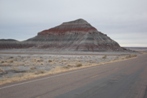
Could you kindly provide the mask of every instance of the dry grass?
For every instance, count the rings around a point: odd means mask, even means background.
[[[18,70],[16,65],[22,65],[23,63],[29,65],[35,65],[35,66],[30,67],[30,71],[26,72],[27,73],[22,73],[23,75],[21,77],[19,76],[8,78],[3,78],[3,80],[0,80],[0,84],[9,83],[11,82],[24,80],[33,78],[46,75],[59,73],[68,71],[77,69],[89,67],[94,66],[100,65],[108,63],[116,62],[121,60],[125,60],[134,57],[138,56],[136,55],[130,54],[132,55],[128,55],[118,56],[117,57],[110,61],[109,60],[109,56],[106,55],[100,56],[97,58],[103,62],[96,61],[95,57],[90,57],[90,59],[87,55],[86,60],[84,56],[82,57],[78,57],[78,60],[77,57],[73,58],[74,57],[70,58],[65,57],[63,58],[60,57],[56,58],[54,57],[50,59],[49,58],[43,59],[45,58],[37,58],[39,57],[31,58],[27,58],[27,57],[20,60],[14,61],[15,57],[11,57],[8,59],[7,60],[3,59],[0,62],[3,65],[15,65],[12,69],[15,71],[20,71]],[[37,69],[36,65],[45,65],[47,64],[47,66],[49,62],[49,66],[56,66],[49,71],[41,70]],[[5,71],[2,69],[0,69],[0,73]]]
[[[129,54],[131,55],[127,55],[126,58],[127,59],[135,57],[137,57],[137,55],[133,54]]]
[[[0,85],[8,83],[20,81],[29,79],[37,77],[37,75],[35,75],[32,73],[27,73],[21,76],[13,77],[8,78],[7,76],[7,78],[3,78],[0,82]]]
[[[50,73],[53,74],[63,72],[68,69],[64,69],[66,68],[59,66],[57,66],[51,70]]]

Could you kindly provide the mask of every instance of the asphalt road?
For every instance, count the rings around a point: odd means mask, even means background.
[[[99,66],[92,67],[68,72],[40,78],[22,82],[0,86],[0,98],[147,98],[147,54],[145,55],[141,55],[136,58],[119,62],[112,63],[110,64],[106,64]]]

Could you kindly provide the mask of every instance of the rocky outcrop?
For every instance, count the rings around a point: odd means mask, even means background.
[[[84,33],[88,32],[92,32],[97,30],[89,24],[89,23],[82,19],[79,19],[74,21],[68,22],[66,22],[56,27],[52,28],[48,30],[45,30],[39,33],[38,34],[38,35],[42,35],[55,34],[60,34],[71,33],[75,33],[86,32]]]
[[[37,36],[34,37],[20,43],[18,44],[20,44],[22,48],[40,48],[42,49],[47,48],[51,50],[58,51],[66,51],[64,50],[71,51],[125,51],[125,49],[121,47],[120,46],[120,45],[105,34],[104,34],[99,31],[86,21],[82,19],[79,19],[74,21],[62,23],[62,24],[53,28],[39,32]],[[20,46],[17,47],[20,48]]]

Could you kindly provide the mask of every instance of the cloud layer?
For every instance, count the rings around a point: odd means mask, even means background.
[[[112,38],[118,42],[123,46],[147,46],[147,39],[144,37],[147,36],[147,5],[146,7],[147,1],[145,0],[12,0],[1,0],[0,3],[0,39],[3,38],[12,38],[20,40],[22,40],[35,36],[38,32],[58,25],[62,23],[62,22],[74,20],[80,18],[82,18],[86,20],[99,30],[105,33]]]

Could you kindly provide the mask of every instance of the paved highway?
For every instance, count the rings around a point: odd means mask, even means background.
[[[143,55],[141,55],[136,58],[128,60],[113,63],[109,64],[104,64],[104,65],[87,68],[77,70],[59,74],[53,75],[48,76],[40,78],[22,82],[0,86],[0,98],[147,98],[147,54]]]

